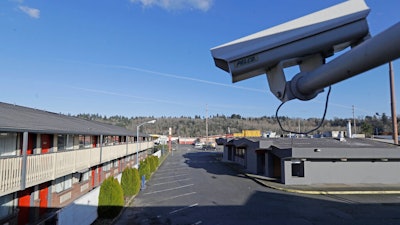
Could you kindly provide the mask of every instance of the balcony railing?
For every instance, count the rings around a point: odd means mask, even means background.
[[[148,149],[153,147],[153,142],[141,142],[140,144],[136,143],[123,144],[111,146],[105,146],[88,149],[65,151],[27,156],[26,167],[26,175],[25,182],[23,181],[22,172],[23,157],[21,156],[0,159],[0,196],[19,191],[23,187],[23,183],[25,183],[25,187],[30,187],[45,182],[73,173],[84,170],[102,163],[111,161],[122,157],[128,155]]]

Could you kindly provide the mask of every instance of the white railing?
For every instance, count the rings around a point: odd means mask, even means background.
[[[61,151],[53,153],[34,155],[27,155],[26,170],[25,186],[30,187],[45,182],[79,171],[87,169],[93,166],[120,158],[127,155],[136,153],[137,149],[137,143],[130,143],[129,145],[125,144],[110,146],[106,146],[80,150]],[[2,196],[20,190],[23,182],[22,173],[22,166],[23,156],[7,158],[0,158],[0,196]],[[153,147],[153,142],[141,142],[139,152]]]
[[[0,190],[1,196],[4,195],[20,190],[21,184],[21,173],[22,161],[22,157],[16,157],[12,158],[8,158],[2,159],[0,161]]]
[[[32,155],[27,157],[26,176],[26,187],[29,187],[42,183],[41,181],[47,181],[51,180],[53,175],[53,171],[59,167],[57,166],[53,166],[55,165],[54,158],[55,154],[44,154],[40,155]],[[21,179],[23,179],[22,176]]]

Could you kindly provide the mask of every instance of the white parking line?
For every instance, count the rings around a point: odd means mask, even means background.
[[[174,183],[177,182],[191,180],[191,178],[188,178],[184,179],[174,180],[172,181],[164,182],[153,184],[151,185],[154,186],[161,185]]]
[[[173,196],[166,198],[155,201],[150,202],[146,203],[146,205],[150,205],[152,204],[161,202],[174,199],[176,198],[188,196],[194,194],[196,194],[196,192],[189,192],[191,193],[187,193],[179,195]]]
[[[170,168],[164,169],[164,168],[161,170],[156,172],[158,173],[169,172],[171,170],[175,170],[188,169],[188,167],[177,167],[175,168]]]
[[[193,184],[187,184],[189,185],[185,185],[173,188],[166,189],[162,190],[156,191],[145,193],[143,194],[146,195],[153,194],[163,192],[174,190],[183,188],[195,185]]]
[[[187,209],[194,207],[198,205],[198,203],[194,203],[196,204],[193,204],[189,206],[175,210],[170,212],[169,214],[174,214]]]
[[[192,225],[198,225],[202,223],[202,221],[197,221],[197,222]]]
[[[171,176],[163,177],[159,177],[152,179],[153,181],[156,180],[163,179],[167,179],[176,177],[188,175],[188,173],[183,173],[185,174],[179,174]]]

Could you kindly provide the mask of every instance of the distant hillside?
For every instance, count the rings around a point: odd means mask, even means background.
[[[140,130],[147,133],[168,134],[168,127],[172,128],[173,135],[185,137],[197,137],[206,135],[206,119],[200,116],[190,117],[162,117],[158,118],[152,117],[134,117],[114,116],[108,117],[95,114],[80,114],[76,117],[108,123],[136,131],[136,126],[144,122],[155,119],[158,121],[154,124],[143,125]],[[220,115],[210,116],[207,121],[208,125],[208,135],[227,134],[228,130],[232,133],[236,133],[246,129],[257,129],[263,132],[270,131],[277,132],[277,134],[283,134],[277,122],[276,118],[267,116],[255,118],[251,117],[245,118],[235,113],[230,116]],[[374,134],[391,134],[391,118],[387,116],[384,113],[380,116],[375,115],[356,119],[356,123],[357,133],[364,133],[368,136]],[[314,118],[304,119],[296,118],[280,117],[281,123],[285,130],[299,131],[304,132],[313,129],[320,123],[320,119]],[[354,121],[352,118],[335,118],[330,120],[325,120],[322,127],[312,133],[322,133],[326,131],[339,130],[346,130],[348,120]]]

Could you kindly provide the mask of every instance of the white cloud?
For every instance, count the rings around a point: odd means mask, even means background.
[[[204,11],[208,11],[211,7],[213,3],[214,0],[129,0],[133,3],[139,3],[143,5],[143,7],[148,7],[157,6],[163,8],[167,10],[175,10],[194,9]]]
[[[33,18],[38,19],[40,16],[40,11],[39,9],[31,8],[27,6],[22,6],[22,5],[18,7],[21,11],[25,13],[29,16]]]

